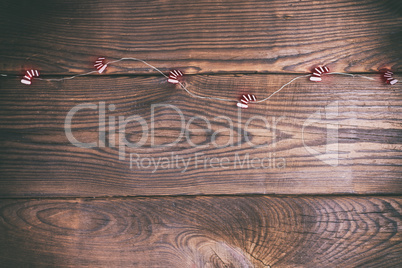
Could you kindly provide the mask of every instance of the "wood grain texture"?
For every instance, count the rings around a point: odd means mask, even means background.
[[[309,1],[305,0],[243,1],[232,0],[214,1],[154,0],[150,1],[62,0],[17,1],[0,1],[0,267],[243,267],[401,267],[401,236],[402,150],[402,85],[386,86],[376,73],[382,68],[392,68],[400,81],[402,50],[402,2],[398,0],[367,0]],[[30,87],[19,84],[19,78],[27,68],[39,69],[43,78],[65,77],[94,70],[92,63],[99,56],[105,56],[110,61],[129,56],[145,60],[166,72],[177,67],[187,74],[185,82],[190,90],[200,95],[236,100],[243,93],[254,93],[260,100],[300,73],[309,73],[314,65],[325,64],[334,72],[366,73],[370,80],[361,77],[325,76],[323,83],[310,83],[306,77],[298,80],[268,102],[251,105],[250,109],[239,111],[234,102],[194,99],[141,62],[125,61],[111,64],[104,75],[95,74],[61,82],[34,81]],[[73,138],[82,143],[95,143],[91,148],[76,147]],[[252,194],[294,194],[298,196],[265,196]],[[365,194],[365,196],[339,196],[339,194]],[[42,201],[25,197],[46,197]],[[72,119],[69,133],[68,118]]]
[[[97,200],[84,199],[72,200],[0,200],[0,266],[5,267],[192,267],[266,267],[401,267],[401,197],[208,197],[186,198],[173,198],[117,199]]]
[[[361,72],[375,72],[380,68],[386,67],[401,70],[402,32],[402,3],[398,0],[370,0],[308,1],[304,0],[246,1],[227,0],[217,1],[156,0],[152,1],[60,0],[53,1],[47,0],[38,1],[19,0],[15,1],[0,1],[0,71],[10,73],[22,73],[25,68],[37,67],[44,74],[60,74],[84,72],[92,69],[92,62],[101,54],[111,60],[123,57],[138,57],[166,70],[179,67],[189,73],[262,72],[309,72],[314,64],[331,64],[334,71]],[[148,73],[153,71],[141,64],[121,63],[107,69],[109,74]]]
[[[34,81],[33,86],[27,87],[12,79],[0,79],[0,161],[1,197],[48,196],[100,196],[173,195],[278,193],[283,194],[384,193],[401,193],[401,112],[401,85],[387,86],[380,82],[377,76],[372,75],[373,81],[357,77],[327,76],[323,83],[312,83],[306,78],[300,79],[267,102],[254,104],[247,110],[240,111],[233,103],[192,98],[181,89],[167,83],[163,77],[89,77],[61,82]],[[188,88],[201,95],[234,99],[250,89],[261,99],[291,79],[294,75],[208,75],[186,77]],[[65,120],[72,107],[90,102],[95,107],[77,111],[72,120],[72,134],[80,142],[96,142],[95,148],[78,148],[70,142],[65,131]],[[105,142],[99,133],[99,110],[103,101],[105,106]],[[144,125],[134,121],[128,123],[125,130],[118,126],[119,116],[126,120],[131,116],[142,118]],[[123,139],[118,137],[124,137],[137,148],[125,147]],[[115,125],[115,136],[110,130],[110,125]],[[109,124],[110,117],[115,118],[115,124]],[[152,130],[155,136],[152,145]],[[108,108],[114,104],[113,112]],[[156,107],[152,105],[172,105]]]

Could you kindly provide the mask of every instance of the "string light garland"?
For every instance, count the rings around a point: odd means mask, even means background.
[[[182,71],[175,69],[169,72],[169,75],[164,74],[161,70],[145,61],[140,59],[131,57],[129,58],[125,57],[114,61],[106,62],[106,57],[98,57],[94,64],[95,71],[93,71],[68,77],[57,79],[51,79],[39,78],[39,70],[28,70],[20,82],[26,85],[31,85],[33,79],[44,81],[55,82],[73,79],[78,77],[85,76],[95,73],[101,74],[111,65],[123,61],[131,60],[132,61],[138,61],[152,68],[166,78],[168,83],[180,85],[180,87],[193,97],[203,99],[207,99],[228,102],[236,102],[236,106],[240,108],[247,109],[250,103],[260,103],[268,100],[284,88],[298,79],[308,77],[311,82],[322,82],[322,75],[341,75],[364,78],[370,80],[375,80],[374,78],[356,74],[335,72],[331,72],[327,66],[319,66],[314,68],[312,73],[310,74],[295,77],[265,98],[257,101],[257,97],[253,94],[243,94],[239,100],[230,99],[199,95],[188,90],[186,86],[182,83],[184,75]],[[393,72],[389,70],[385,70],[382,75],[383,80],[388,84],[393,85],[399,81],[393,77]],[[0,74],[0,76],[7,77],[8,75],[4,74]]]

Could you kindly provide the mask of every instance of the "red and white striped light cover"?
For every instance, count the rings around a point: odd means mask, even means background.
[[[317,82],[323,81],[322,80],[321,75],[327,73],[329,73],[329,68],[325,66],[322,66],[314,68],[312,75],[310,77],[310,81]]]
[[[27,70],[25,76],[21,79],[21,83],[28,85],[31,85],[32,81],[33,78],[35,77],[39,77],[39,71],[37,70]]]
[[[105,64],[105,58],[103,57],[99,57],[95,62],[94,66],[97,70],[99,73],[99,74],[103,73],[106,69],[107,68],[107,64]]]
[[[237,104],[237,107],[247,109],[250,102],[254,102],[258,100],[257,99],[255,95],[251,94],[243,94],[240,100]]]
[[[387,84],[393,85],[397,83],[398,81],[397,79],[393,78],[393,72],[388,70],[384,72],[383,77],[383,78]]]
[[[183,73],[179,70],[173,70],[169,72],[168,82],[174,84],[178,84],[180,81],[181,77],[183,77]]]

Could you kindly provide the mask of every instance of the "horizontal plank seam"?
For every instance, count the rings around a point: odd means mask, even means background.
[[[147,198],[151,199],[160,198],[181,198],[214,197],[218,198],[231,197],[235,198],[240,197],[268,197],[289,198],[312,197],[402,197],[402,193],[383,193],[363,194],[337,193],[335,194],[216,194],[194,195],[141,195],[129,196],[131,195],[123,196],[118,195],[116,196],[38,196],[16,197],[0,197],[0,200],[28,200],[26,199],[35,200],[65,200],[86,199],[97,200],[112,199],[142,199]]]

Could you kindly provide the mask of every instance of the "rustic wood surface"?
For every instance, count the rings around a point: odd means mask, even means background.
[[[120,199],[92,200],[88,199],[68,200],[1,200],[0,205],[0,266],[5,267],[25,267],[32,263],[36,266],[119,267],[231,267],[237,268],[257,267],[400,267],[402,263],[400,255],[402,249],[400,230],[402,222],[401,198],[396,197],[212,197],[182,198],[184,197],[168,198]]]
[[[83,78],[62,82],[34,81],[34,85],[27,87],[12,79],[2,80],[0,103],[1,146],[0,159],[2,169],[0,195],[4,197],[19,196],[100,196],[261,193],[301,194],[362,193],[401,193],[401,149],[402,125],[400,121],[402,100],[400,84],[392,88],[381,83],[376,75],[370,75],[375,81],[360,78],[331,76],[325,77],[325,83],[312,83],[306,78],[300,79],[267,102],[254,104],[247,110],[240,111],[233,103],[192,98],[181,89],[167,83],[163,77],[113,77]],[[220,76],[193,76],[186,79],[188,88],[199,94],[236,99],[238,95],[248,87],[261,99],[291,79],[294,75],[264,75]],[[134,121],[127,125],[125,132],[117,126],[115,135],[109,131],[110,123],[106,124],[105,144],[99,141],[99,108],[103,101],[106,108],[105,119],[139,115],[145,122],[145,127]],[[98,142],[95,148],[78,148],[69,141],[64,126],[68,112],[75,106],[84,103],[92,103],[96,109],[84,109],[77,112],[72,119],[72,134],[81,142]],[[338,152],[328,154],[329,162],[316,158],[308,148],[323,154],[334,146],[338,147]],[[124,136],[132,143],[145,142],[138,148],[129,148],[120,140]],[[327,145],[327,134],[337,127],[337,138]],[[318,110],[322,119],[306,125]],[[187,134],[180,138],[182,123]],[[336,157],[340,158],[337,165],[330,166]],[[337,115],[330,109],[337,103]],[[114,112],[109,110],[110,104],[115,106]],[[177,144],[161,146],[178,140]],[[215,118],[218,114],[228,119]],[[152,145],[152,122],[154,137]],[[158,107],[151,105],[172,105]]]
[[[402,53],[402,2],[398,0],[344,0],[202,1],[166,0],[144,1],[69,0],[41,1],[16,0],[0,2],[0,267],[257,267],[401,267],[402,123],[401,83],[389,87],[381,81],[378,71],[384,68],[392,69],[401,81]],[[110,61],[125,57],[133,57],[148,61],[165,72],[176,67],[185,72],[185,84],[196,94],[235,100],[243,93],[252,93],[262,99],[296,76],[309,73],[314,66],[325,64],[333,71],[360,74],[372,79],[336,75],[324,77],[324,82],[315,84],[302,77],[267,102],[255,104],[240,114],[234,103],[193,98],[141,62],[125,61],[110,65],[103,75],[96,74],[60,82],[34,81],[31,86],[22,85],[19,80],[27,68],[39,69],[43,78],[64,78],[94,70],[93,63],[98,56],[104,56]],[[67,115],[75,106],[91,103],[72,117],[72,134],[80,142],[96,142],[94,149],[73,146],[65,129]],[[122,145],[141,141],[145,126],[149,133],[137,149]],[[109,128],[119,121],[141,119],[123,127]],[[190,136],[180,138],[182,118]],[[186,168],[180,163],[181,157],[190,164]],[[155,169],[151,160],[163,162]],[[104,105],[106,124],[101,122]]]
[[[372,72],[384,67],[401,70],[402,44],[402,3],[398,0],[370,0],[308,1],[304,0],[244,1],[229,0],[219,1],[188,1],[184,0],[166,1],[141,1],[73,0],[39,1],[18,0],[0,2],[0,70],[18,74],[26,67],[37,67],[45,74],[61,74],[81,72],[91,70],[91,62],[101,55],[114,59],[125,57],[135,57],[146,60],[162,68],[180,67],[188,73],[263,72],[309,72],[313,64],[332,64],[335,71],[362,72]],[[109,73],[150,73],[150,69],[140,64],[128,63],[107,69]]]

